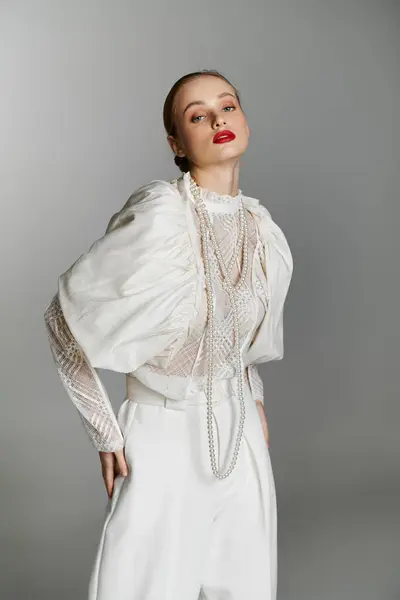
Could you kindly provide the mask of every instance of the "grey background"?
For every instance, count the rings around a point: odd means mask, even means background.
[[[154,178],[171,178],[179,174],[164,136],[161,118],[162,102],[172,83],[186,72],[203,68],[219,68],[239,88],[252,131],[251,144],[243,160],[240,185],[246,194],[260,198],[287,235],[296,265],[285,312],[285,359],[262,366],[279,509],[279,600],[399,600],[399,522],[399,301],[399,42],[400,8],[396,1],[302,0],[170,2],[53,2],[0,2],[0,170],[2,234],[0,238],[2,355],[1,360],[1,599],[84,600],[106,500],[99,461],[58,378],[50,354],[42,317],[45,306],[55,291],[57,277],[103,233],[108,220],[136,187]],[[116,409],[124,397],[124,377],[103,370],[102,375]]]

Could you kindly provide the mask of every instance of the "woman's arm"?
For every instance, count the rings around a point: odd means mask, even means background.
[[[256,364],[252,364],[248,366],[248,370],[249,384],[252,391],[253,398],[255,399],[259,413],[263,429],[264,435],[268,448],[270,447],[268,425],[264,405],[264,389],[263,382],[257,368]]]
[[[128,476],[128,466],[126,462],[124,450],[124,440],[107,393],[95,369],[90,363],[68,327],[61,309],[57,293],[45,309],[44,318],[52,355],[63,386],[77,409],[82,422],[94,446],[98,450],[102,467],[102,474],[108,495],[111,499],[114,486],[115,476],[119,473],[123,476]]]
[[[64,318],[57,293],[45,309],[44,318],[52,354],[61,382],[78,411],[84,426],[93,444],[98,451],[105,452],[114,452],[122,449],[124,445],[124,440],[107,393],[96,371],[87,359],[83,351],[72,334]]]
[[[250,364],[248,367],[248,373],[249,383],[254,399],[262,403],[264,402],[264,389],[263,382],[259,374],[258,369],[256,364]]]

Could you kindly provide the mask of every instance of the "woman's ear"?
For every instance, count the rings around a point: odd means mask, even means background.
[[[167,140],[173,152],[178,156],[182,157],[186,156],[184,151],[179,145],[177,141],[173,136],[169,135],[167,138]]]

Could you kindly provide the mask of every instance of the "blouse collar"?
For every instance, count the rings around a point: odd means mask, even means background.
[[[201,187],[201,196],[207,209],[211,212],[218,213],[236,213],[239,209],[241,200],[243,200],[243,193],[239,188],[237,196],[232,196],[228,194],[220,194],[217,192]],[[190,190],[190,172],[185,172],[181,176],[188,194],[192,201],[195,202]]]

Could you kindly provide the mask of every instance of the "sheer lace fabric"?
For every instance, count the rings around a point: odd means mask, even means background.
[[[123,438],[107,393],[96,371],[89,362],[73,336],[66,322],[61,309],[58,294],[56,294],[46,308],[45,313],[45,321],[52,354],[60,379],[66,391],[77,409],[87,433],[93,444],[99,451],[111,452],[123,448]]]

